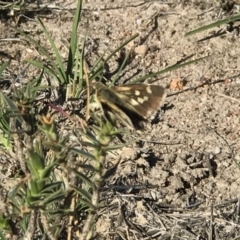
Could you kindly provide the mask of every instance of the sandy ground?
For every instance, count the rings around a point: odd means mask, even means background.
[[[157,122],[150,125],[144,134],[135,136],[141,139],[140,143],[117,153],[122,155],[122,160],[114,176],[106,180],[109,187],[105,189],[103,195],[108,206],[102,210],[97,221],[96,229],[99,239],[210,239],[211,234],[216,239],[240,239],[238,199],[239,198],[240,170],[236,162],[240,162],[239,138],[240,120],[240,76],[240,45],[239,36],[232,32],[226,31],[226,25],[188,37],[184,36],[186,32],[215,21],[220,10],[216,1],[150,1],[126,1],[116,0],[107,2],[87,1],[83,7],[82,20],[79,32],[80,37],[88,33],[89,61],[104,51],[110,52],[135,33],[140,34],[131,45],[136,53],[127,67],[119,78],[120,83],[167,67],[180,62],[207,56],[204,60],[153,79],[154,83],[166,87],[168,95]],[[69,40],[73,16],[72,12],[54,11],[51,14],[40,16],[56,42],[63,56],[67,56],[66,46]],[[23,62],[27,57],[38,56],[37,50],[21,41],[0,42],[0,51],[15,58],[12,62],[11,74],[19,74],[27,63]],[[36,22],[25,19],[19,22],[21,27],[42,43],[47,40],[39,32]],[[17,37],[13,30],[7,29],[3,16],[0,22],[0,38]],[[117,66],[117,61],[109,67],[109,76],[113,76]],[[68,1],[63,2],[62,7],[74,6],[74,2]],[[108,161],[113,163],[119,156],[110,155]],[[8,58],[0,54],[0,62]],[[14,57],[18,52],[18,60]],[[237,29],[238,23],[233,24]]]

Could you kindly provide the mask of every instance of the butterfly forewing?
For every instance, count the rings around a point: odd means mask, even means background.
[[[135,112],[142,116],[143,118],[147,119],[150,117],[159,109],[166,97],[165,88],[162,87],[157,85],[135,84],[129,84],[131,85],[117,86],[113,88],[116,92],[118,96],[125,100],[125,104],[131,109]]]

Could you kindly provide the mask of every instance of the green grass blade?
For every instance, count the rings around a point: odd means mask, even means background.
[[[78,43],[77,46],[77,50],[75,52],[76,59],[74,69],[75,67],[74,76],[74,81],[77,82],[78,86],[77,88],[77,92],[75,96],[75,97],[79,97],[79,95],[82,90],[83,83],[84,79],[84,72],[83,68],[84,64],[84,51],[86,39],[86,37],[85,37],[82,43],[81,48],[82,49],[78,50]]]
[[[237,15],[230,17],[226,19],[219,20],[210,24],[196,29],[186,33],[185,36],[189,36],[206,30],[216,27],[217,27],[221,25],[236,21],[240,19],[240,15]]]
[[[77,6],[73,22],[72,29],[70,44],[69,52],[68,57],[67,72],[68,74],[72,72],[72,67],[73,69],[75,55],[77,48],[78,37],[77,30],[80,19],[80,16],[82,8],[82,0],[78,0],[77,2]]]
[[[139,36],[139,34],[135,34],[132,36],[117,48],[108,56],[107,57],[105,61],[106,62],[107,62],[120,50],[126,45],[137,37]]]
[[[164,73],[178,69],[191,64],[196,63],[203,60],[204,59],[208,57],[201,57],[203,58],[196,59],[185,63],[179,64],[175,64],[160,71],[146,75],[142,77],[141,77],[129,82],[128,84],[138,83],[140,82],[144,82],[146,79],[157,76]]]
[[[104,69],[104,65],[103,64],[99,66],[96,71],[93,72],[92,70],[89,80],[90,84],[94,79],[98,78],[102,79]]]
[[[37,19],[38,23],[40,24],[41,28],[45,34],[45,35],[50,43],[53,50],[54,51],[58,66],[55,65],[55,70],[59,72],[61,77],[61,81],[62,85],[65,81],[65,83],[68,83],[68,81],[64,68],[61,56],[54,42],[49,33],[45,27],[42,21],[38,18]]]
[[[115,83],[119,78],[119,76],[126,65],[127,62],[131,53],[131,51],[129,51],[127,55],[126,55],[124,60],[121,65],[117,73],[114,77],[110,85],[109,86],[111,87],[115,85]]]
[[[0,232],[0,239],[4,240],[8,240],[7,239],[5,236],[5,234],[4,236],[2,232]]]
[[[75,148],[69,148],[70,151],[74,153],[78,154],[89,159],[95,159],[95,157],[91,154],[85,151]]]
[[[16,31],[31,43],[46,57],[51,64],[55,71],[56,71],[55,75],[55,77],[57,73],[58,76],[57,77],[60,78],[60,82],[64,81],[61,79],[63,78],[62,73],[59,69],[59,68],[55,63],[53,59],[51,57],[47,50],[43,47],[35,40],[31,37],[24,33],[22,30],[15,28]],[[31,61],[29,60],[27,61],[31,63]],[[36,64],[35,66],[37,66]],[[42,69],[41,67],[40,69]]]
[[[0,67],[0,77],[1,77],[3,72],[6,68],[8,66],[8,62],[4,62]]]
[[[52,64],[52,59],[50,55],[47,50],[43,47],[35,40],[27,34],[26,34],[20,29],[15,28],[15,32],[16,31],[25,38],[37,48],[38,48],[38,49],[42,54],[43,52],[43,55],[47,57],[47,58]]]

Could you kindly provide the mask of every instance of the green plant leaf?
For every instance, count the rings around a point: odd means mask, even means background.
[[[129,84],[138,83],[142,82],[149,78],[157,76],[164,73],[178,69],[191,64],[196,63],[203,60],[207,58],[208,57],[204,57],[197,59],[193,60],[180,64],[175,64],[160,71],[152,73],[136,79],[129,82]]]
[[[3,63],[0,67],[0,78],[2,76],[3,72],[6,68],[8,66],[8,62],[3,62]]]
[[[196,29],[188,32],[184,35],[187,36],[189,36],[200,32],[205,31],[212,28],[217,27],[224,24],[228,24],[228,23],[236,21],[240,19],[240,15],[234,15],[236,16],[232,16],[228,18],[216,21],[212,23]]]

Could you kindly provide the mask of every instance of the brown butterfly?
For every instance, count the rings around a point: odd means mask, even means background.
[[[131,129],[142,130],[144,127],[144,123],[151,119],[162,104],[166,96],[165,88],[161,86],[156,85],[138,84],[134,84],[115,86],[110,88],[98,82],[94,84],[95,92],[96,102],[100,103],[100,107],[108,121],[114,115],[118,121],[127,127]]]

